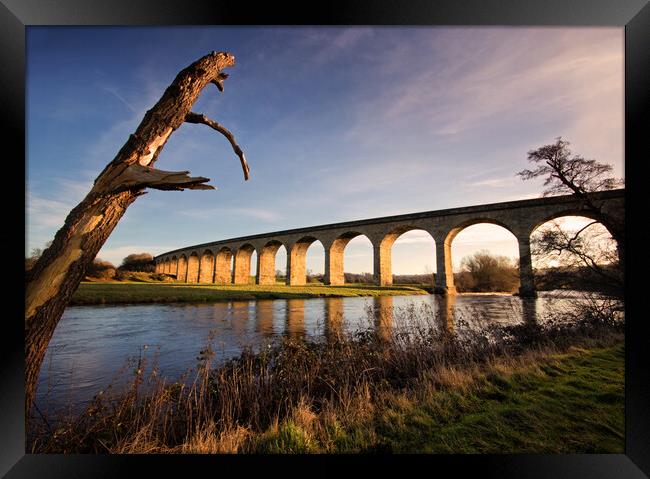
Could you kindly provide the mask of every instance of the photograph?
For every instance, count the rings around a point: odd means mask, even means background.
[[[33,25],[25,32],[25,451],[29,454],[393,454],[572,454],[625,452],[625,28],[616,26],[94,26]]]

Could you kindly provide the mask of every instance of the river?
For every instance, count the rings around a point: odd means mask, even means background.
[[[284,335],[320,340],[338,332],[353,332],[370,328],[387,335],[403,323],[409,311],[437,312],[442,327],[454,328],[463,327],[479,328],[491,324],[514,324],[525,321],[543,321],[550,305],[570,304],[580,297],[579,293],[559,294],[549,292],[528,300],[508,295],[461,295],[445,297],[439,295],[329,298],[241,301],[194,304],[185,303],[107,306],[75,306],[67,308],[56,329],[48,348],[39,379],[36,403],[42,411],[50,412],[69,407],[77,409],[110,384],[118,388],[132,378],[140,357],[145,358],[149,372],[155,363],[158,376],[173,380],[197,365],[199,353],[210,341],[215,354],[213,365],[239,354],[246,345],[258,350]]]

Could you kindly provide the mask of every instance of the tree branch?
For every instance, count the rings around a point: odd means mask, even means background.
[[[118,178],[119,184],[116,188],[120,190],[137,189],[145,187],[161,190],[172,190],[195,189],[206,190],[215,189],[214,186],[203,184],[211,180],[209,178],[201,177],[188,177],[189,171],[181,171],[177,172],[160,170],[141,165],[136,163],[128,166]]]
[[[591,226],[598,223],[597,221],[592,221],[581,228],[575,233],[573,237],[568,240],[567,243],[566,248],[570,248],[572,246],[573,242],[577,240],[579,235],[586,229]]]
[[[220,92],[224,91],[223,81],[228,78],[229,74],[221,72],[216,78],[209,82],[215,84]]]
[[[235,153],[236,153],[240,160],[244,174],[245,180],[249,180],[249,167],[247,163],[243,152],[237,143],[232,133],[220,124],[204,115],[192,112],[190,112],[186,115],[185,120],[187,123],[204,124],[223,134],[229,141]]]

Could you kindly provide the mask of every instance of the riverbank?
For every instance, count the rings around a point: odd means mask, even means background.
[[[208,344],[200,353],[201,362],[194,383],[167,383],[146,368],[146,358],[139,362],[130,388],[113,396],[110,390],[99,393],[83,414],[41,424],[35,415],[28,448],[30,452],[63,453],[93,452],[98,453],[328,453],[353,452],[520,453],[622,453],[624,445],[624,346],[622,323],[586,318],[574,323],[520,324],[464,336],[423,323],[408,334],[383,335],[368,330],[319,342],[286,339],[255,354],[249,351],[213,370],[209,365],[214,350]]]
[[[357,284],[340,286],[310,285],[301,286],[271,285],[228,285],[173,283],[111,282],[82,282],[72,298],[70,305],[126,304],[131,303],[156,303],[203,302],[266,299],[301,299],[323,297],[388,296],[429,294],[425,289],[415,286],[403,286],[399,285],[384,287]]]
[[[383,453],[449,453],[460,454],[554,453],[563,454],[586,453],[624,453],[624,345],[619,343],[607,348],[571,348],[562,354],[549,351],[532,352],[520,358],[501,358],[478,369],[450,368],[439,371],[434,382],[426,383],[413,392],[386,392],[368,406],[362,416],[345,428],[335,426],[323,435],[323,420],[307,407],[298,408],[289,419],[253,439],[249,447],[252,452],[273,453],[327,452],[342,453],[376,452]]]

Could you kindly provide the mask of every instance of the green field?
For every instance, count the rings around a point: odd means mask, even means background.
[[[359,284],[340,286],[310,285],[301,286],[271,285],[221,285],[174,283],[114,282],[82,282],[74,295],[70,304],[75,305],[140,303],[201,302],[264,299],[292,299],[322,297],[341,297],[427,294],[427,290],[414,286],[397,286],[383,287]]]

